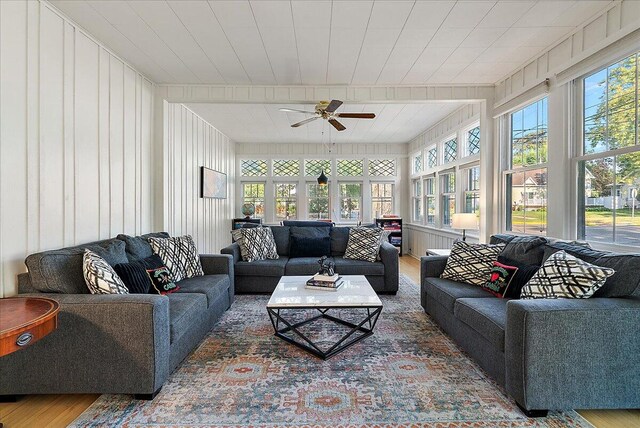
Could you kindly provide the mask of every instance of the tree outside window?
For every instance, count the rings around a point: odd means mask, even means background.
[[[356,221],[361,220],[362,190],[362,183],[339,183],[340,199],[340,216],[341,220],[352,221]]]
[[[394,183],[371,183],[371,198],[372,206],[371,211],[373,218],[379,218],[385,215],[389,215],[393,213],[393,193]]]
[[[254,218],[264,218],[265,208],[265,195],[264,197],[265,183],[242,183],[243,194],[243,204],[252,204],[255,209]]]
[[[442,218],[442,224],[446,226],[450,226],[452,216],[456,211],[455,177],[455,173],[451,172],[440,175],[441,185],[441,196]]]
[[[412,201],[413,211],[412,213],[414,222],[419,223],[423,222],[423,215],[422,192],[422,179],[418,179],[413,181],[412,187],[413,189]]]
[[[330,208],[329,191],[330,185],[320,185],[313,183],[307,183],[307,202],[308,218],[312,220],[330,220]]]
[[[426,224],[435,224],[436,214],[436,201],[435,182],[435,178],[431,177],[424,180],[424,193],[426,216]]]
[[[294,183],[275,183],[275,204],[276,210],[275,215],[277,219],[282,220],[297,219],[297,185]]]
[[[466,186],[465,197],[465,213],[476,213],[479,208],[480,175],[480,170],[479,166],[476,166],[465,170],[467,182]]]

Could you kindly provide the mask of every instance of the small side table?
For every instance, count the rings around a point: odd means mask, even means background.
[[[59,310],[59,304],[54,300],[46,298],[30,297],[14,297],[0,299],[0,357],[4,356],[33,344],[56,329],[57,325],[57,317]]]
[[[451,251],[450,249],[427,249],[426,251],[426,255],[429,256],[449,256]]]

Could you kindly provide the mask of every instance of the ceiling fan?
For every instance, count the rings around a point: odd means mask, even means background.
[[[374,119],[376,114],[372,113],[336,113],[336,110],[344,103],[339,100],[334,100],[330,101],[320,101],[315,107],[315,112],[288,108],[280,108],[280,111],[289,112],[295,112],[313,115],[315,116],[290,125],[295,128],[321,118],[327,120],[333,127],[339,131],[343,131],[347,128],[335,118],[339,118]]]

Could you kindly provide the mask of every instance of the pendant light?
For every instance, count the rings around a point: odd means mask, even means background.
[[[328,179],[324,172],[324,170],[323,168],[320,175],[317,179],[318,184],[323,186],[328,184]]]

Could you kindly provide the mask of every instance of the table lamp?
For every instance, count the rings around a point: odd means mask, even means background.
[[[462,229],[463,233],[463,241],[466,241],[466,230],[478,230],[479,228],[477,215],[474,213],[456,213],[452,215],[451,222],[451,227],[454,229]]]

